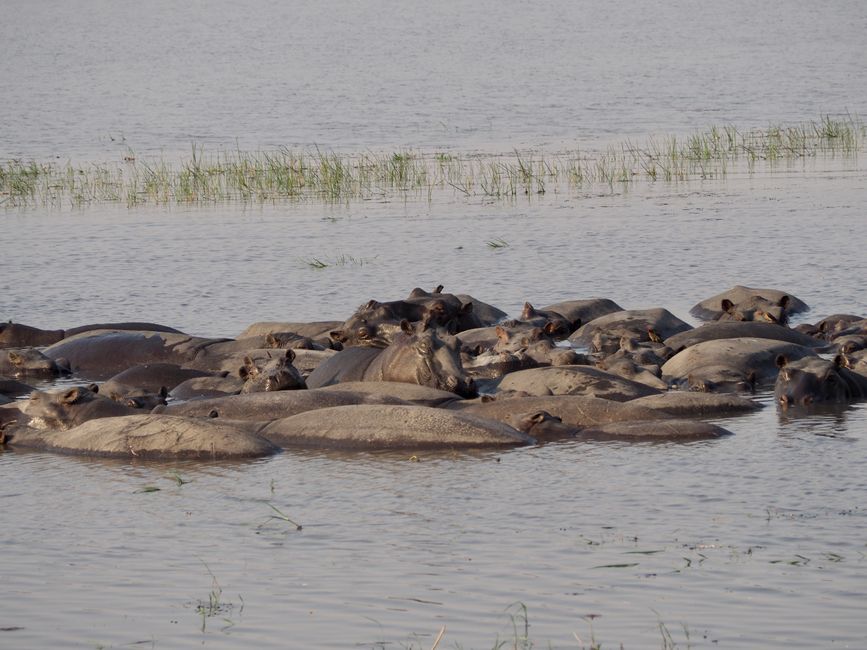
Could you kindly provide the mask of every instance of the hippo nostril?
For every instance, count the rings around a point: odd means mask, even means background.
[[[808,395],[806,395],[803,399],[802,401],[803,405],[808,406],[808,405],[812,404],[813,400],[812,396]]]

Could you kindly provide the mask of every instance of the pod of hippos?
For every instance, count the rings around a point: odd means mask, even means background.
[[[664,308],[626,310],[607,298],[582,298],[539,307],[526,303],[517,319],[468,295],[414,289],[404,300],[366,302],[343,321],[255,323],[235,339],[193,337],[170,327],[143,322],[84,325],[67,330],[46,330],[11,322],[0,324],[0,444],[12,448],[31,448],[66,453],[143,458],[231,458],[264,456],[291,447],[360,450],[387,449],[448,449],[529,445],[554,440],[688,441],[719,438],[731,432],[702,420],[760,409],[753,392],[773,389],[777,407],[792,412],[822,403],[842,403],[867,398],[867,317],[838,313],[812,324],[789,325],[791,316],[809,309],[804,301],[783,291],[739,286],[697,303],[690,313],[707,322],[695,328]],[[65,389],[37,390],[32,384],[43,384],[68,376]]]

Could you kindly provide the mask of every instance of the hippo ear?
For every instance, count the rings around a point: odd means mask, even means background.
[[[75,403],[79,400],[81,396],[81,392],[78,386],[70,389],[63,393],[61,397],[61,401],[63,404],[70,405]]]
[[[248,378],[250,373],[249,372],[248,368],[245,366],[241,366],[238,371],[238,374],[240,378],[246,381]]]
[[[724,312],[730,313],[734,308],[734,304],[731,300],[727,299],[722,299],[721,303],[721,307]]]
[[[547,417],[553,417],[547,412],[543,410],[531,414],[529,417],[530,421],[537,423],[543,422]]]
[[[495,327],[495,332],[497,337],[500,342],[505,343],[509,340],[510,336],[508,331],[499,325]]]
[[[781,307],[785,309],[787,308],[790,302],[790,296],[786,295],[783,295],[780,299],[777,304]]]
[[[15,352],[10,350],[7,355],[9,360],[13,365],[18,366],[22,364],[24,360],[22,356]]]
[[[402,319],[400,322],[400,327],[403,332],[409,336],[413,335],[415,333],[412,324],[406,319]]]
[[[219,417],[219,413],[216,409],[212,409],[208,414],[207,418],[217,418]]]
[[[460,312],[465,315],[473,312],[473,303],[471,302],[466,302],[468,303],[463,303],[460,309]]]
[[[285,358],[287,361],[291,363],[296,358],[296,354],[294,350],[292,349],[287,349],[286,351]]]
[[[529,302],[525,302],[521,315],[521,320],[528,320],[533,317],[537,315],[535,308]]]
[[[378,301],[372,299],[360,309],[365,310],[370,310],[374,309],[379,306],[379,305]]]
[[[272,333],[267,333],[265,340],[267,347],[280,347],[277,340]]]
[[[98,393],[99,391],[99,386],[95,383],[91,383],[91,384],[87,386],[88,390],[89,390],[94,393]]]
[[[143,404],[137,399],[133,397],[129,397],[125,399],[124,403],[128,408],[138,409],[143,407]]]
[[[836,368],[845,367],[847,366],[846,360],[844,356],[838,353],[833,360],[834,365]]]
[[[444,288],[444,286],[440,284],[434,289],[432,293],[436,294],[440,294],[443,292]]]
[[[159,397],[163,398],[164,400],[168,395],[168,390],[166,386],[161,386],[159,391],[158,392]]]
[[[557,334],[559,328],[558,324],[553,321],[549,321],[544,325],[543,329],[544,333],[549,336],[553,336]]]
[[[775,360],[776,365],[778,368],[782,368],[787,365],[788,361],[787,357],[782,354],[778,354]]]
[[[337,343],[341,343],[347,341],[345,334],[343,330],[334,330],[329,332],[329,338],[333,341]]]
[[[428,295],[428,293],[419,287],[415,287],[410,293],[408,297],[410,299],[415,298],[424,297]]]

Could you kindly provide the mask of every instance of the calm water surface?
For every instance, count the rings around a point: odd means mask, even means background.
[[[593,636],[606,647],[661,647],[665,630],[679,648],[867,647],[867,408],[861,404],[793,419],[780,415],[765,393],[766,408],[754,415],[716,421],[736,434],[724,440],[687,444],[563,443],[499,453],[409,454],[286,453],[247,463],[135,463],[0,451],[0,647],[429,648],[441,626],[448,629],[439,647],[488,648],[523,631],[524,604],[536,647],[579,648]],[[405,3],[72,3],[11,1],[4,4],[0,59],[0,158],[118,160],[130,149],[141,155],[182,156],[194,141],[212,150],[296,146],[355,151],[412,148],[497,152],[526,147],[555,151],[729,123],[757,127],[867,108],[867,70],[862,62],[867,10],[862,2],[671,3],[445,3],[417,8]],[[452,193],[332,205],[314,203],[147,208],[19,209],[0,212],[0,316],[44,327],[67,327],[103,320],[154,320],[200,335],[234,336],[255,320],[343,319],[366,299],[398,299],[417,286],[472,294],[516,314],[525,300],[538,304],[601,295],[630,308],[665,306],[684,319],[693,303],[738,283],[787,289],[811,304],[810,321],[838,312],[867,314],[865,224],[867,173],[859,159],[820,159],[720,180],[556,192],[512,203],[463,198]],[[300,531],[276,518],[272,505],[304,526]]]

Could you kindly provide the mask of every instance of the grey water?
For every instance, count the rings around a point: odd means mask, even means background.
[[[506,452],[364,454],[289,451],[256,462],[153,464],[0,450],[0,648],[195,647],[430,648],[444,626],[440,648],[523,647],[524,622],[535,647],[665,647],[748,648],[864,647],[867,643],[866,407],[863,403],[796,417],[779,412],[763,392],[764,409],[754,415],[714,420],[735,434],[727,439],[687,444],[560,443]],[[440,3],[163,3],[5,2],[0,47],[0,159],[116,161],[131,150],[140,156],[183,157],[194,142],[209,150],[290,147],[346,150],[559,151],[731,123],[747,127],[815,119],[825,112],[863,114],[867,99],[863,47],[867,10],[861,3]],[[690,306],[735,284],[786,289],[811,304],[807,322],[839,312],[865,314],[867,172],[861,159],[821,157],[703,181],[612,186],[498,202],[442,190],[431,197],[389,197],[370,201],[148,206],[26,207],[0,211],[0,316],[50,329],[101,321],[152,320],[199,335],[235,336],[254,321],[343,319],[367,299],[398,299],[416,286],[468,293],[517,315],[522,305],[604,295],[629,308],[664,306],[688,321]],[[304,526],[300,531],[273,517],[272,505]]]

